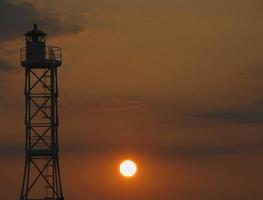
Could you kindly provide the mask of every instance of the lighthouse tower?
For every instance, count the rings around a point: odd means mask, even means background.
[[[58,118],[58,108],[57,104],[58,92],[57,69],[61,64],[61,49],[58,47],[50,46],[46,46],[46,34],[38,29],[37,25],[34,25],[32,30],[26,33],[25,32],[26,46],[21,49],[21,65],[25,70],[25,89],[24,87],[25,100],[25,163],[23,180],[20,200],[63,200],[58,155],[59,151],[58,136],[58,127],[59,123]]]

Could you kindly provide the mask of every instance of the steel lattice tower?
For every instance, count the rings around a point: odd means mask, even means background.
[[[25,70],[25,87],[24,91],[25,97],[25,135],[26,139],[25,150],[25,163],[23,181],[20,200],[63,200],[58,155],[59,150],[58,139],[58,111],[57,102],[58,92],[57,69],[61,64],[61,51],[60,47],[48,46],[45,45],[46,33],[39,30],[35,24],[32,30],[25,34],[26,40],[26,47],[21,48],[21,64]]]

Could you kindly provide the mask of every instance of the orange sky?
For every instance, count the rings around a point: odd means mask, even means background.
[[[48,44],[63,47],[63,65],[59,70],[60,95],[59,99],[60,123],[59,132],[60,138],[63,186],[65,199],[91,199],[172,200],[176,199],[185,200],[219,200],[248,199],[259,200],[263,198],[261,183],[262,178],[263,130],[262,60],[263,40],[262,12],[263,2],[259,0],[213,0],[187,0],[136,0],[132,1],[120,0],[101,1],[89,0],[64,0],[14,1],[2,0],[0,4],[0,41],[2,45],[0,52],[0,89],[1,93],[0,106],[1,133],[0,152],[0,199],[18,199],[22,179],[24,130],[23,119],[23,69],[19,65],[19,48],[24,45],[23,33],[31,29],[32,23],[38,23],[40,28],[48,33]],[[121,158],[132,157],[139,162],[139,173],[133,180],[126,182],[117,173],[116,168]]]

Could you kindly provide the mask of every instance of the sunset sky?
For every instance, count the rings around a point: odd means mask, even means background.
[[[0,0],[0,95],[0,199],[7,200],[18,199],[21,187],[24,163],[24,69],[20,66],[19,50],[24,44],[24,33],[32,29],[32,24],[37,23],[40,29],[48,33],[47,44],[59,46],[63,49],[63,66],[59,68],[60,157],[63,189],[65,199],[96,200],[262,200],[263,158],[263,0],[257,0],[37,0]],[[127,181],[118,172],[118,164],[125,158],[135,160],[138,165],[138,172],[135,177]]]

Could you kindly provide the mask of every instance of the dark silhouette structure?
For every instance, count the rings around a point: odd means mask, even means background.
[[[59,47],[49,46],[45,46],[46,34],[38,29],[35,24],[32,30],[25,34],[26,40],[26,47],[21,48],[21,64],[25,70],[25,87],[24,91],[25,97],[25,135],[26,139],[25,150],[25,164],[22,188],[20,198],[20,200],[63,200],[58,155],[59,150],[58,139],[58,111],[57,102],[58,92],[57,69],[61,64],[61,50]]]

